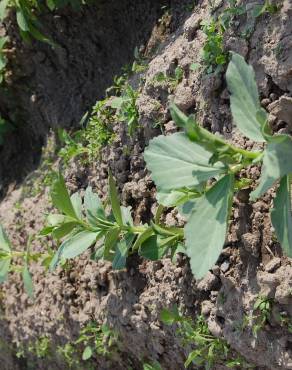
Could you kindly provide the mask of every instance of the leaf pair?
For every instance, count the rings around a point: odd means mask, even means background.
[[[189,187],[200,187],[211,178],[218,177],[226,171],[226,167],[222,163],[210,164],[212,153],[208,151],[197,143],[190,140],[186,134],[178,133],[166,137],[162,136],[153,139],[145,153],[145,158],[147,165],[158,188],[158,195],[164,205],[177,205],[181,202],[185,203],[180,209],[185,216],[187,215],[188,221],[184,229],[186,242],[186,252],[190,259],[192,271],[197,278],[203,277],[216,261],[224,244],[231,201],[233,193],[234,181],[233,175],[226,175],[205,193],[193,192],[194,200],[186,201],[185,193],[179,189]],[[150,253],[151,248],[145,250]]]
[[[50,233],[57,239],[65,238],[51,261],[50,269],[54,270],[62,259],[64,260],[74,258],[84,252],[104,235],[103,231],[99,226],[99,222],[104,222],[104,228],[106,224],[105,212],[101,202],[98,196],[92,192],[92,188],[88,187],[85,192],[83,206],[81,197],[78,193],[74,193],[70,198],[63,176],[59,175],[52,188],[51,193],[52,201],[54,205],[62,214],[50,214],[47,219],[49,226],[43,230],[42,235],[46,235]],[[83,216],[84,209],[86,217]]]

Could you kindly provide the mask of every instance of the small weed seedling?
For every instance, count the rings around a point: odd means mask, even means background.
[[[59,346],[58,352],[64,359],[69,366],[78,365],[80,364],[80,360],[87,361],[94,357],[95,358],[100,356],[104,357],[112,354],[118,342],[118,335],[113,331],[105,324],[101,326],[95,322],[91,322],[86,325],[80,332],[79,338],[73,342],[68,342],[63,346]]]
[[[99,326],[94,322],[87,324],[85,328],[81,330],[79,338],[75,341],[75,345],[83,344],[84,349],[82,355],[82,360],[85,361],[89,359],[93,356],[104,356],[109,355],[111,350],[117,344],[118,338],[117,334],[113,331],[106,325]]]
[[[204,32],[207,37],[207,39],[201,51],[203,64],[206,66],[206,72],[209,73],[215,72],[217,73],[221,71],[223,66],[227,63],[228,59],[228,54],[224,51],[223,38],[223,33],[218,25],[218,22],[212,20],[210,21],[204,21],[201,23],[202,27],[202,31]]]
[[[206,41],[202,49],[202,60],[206,73],[221,72],[229,60],[228,54],[224,49],[224,33],[233,26],[238,25],[237,17],[238,17],[247,13],[246,5],[240,5],[238,0],[227,0],[227,6],[219,16],[208,21],[204,21],[201,23],[202,29],[206,36]],[[263,5],[253,5],[251,13],[254,21],[253,25],[249,25],[243,32],[241,36],[245,38],[249,38],[254,28],[255,19],[265,13],[274,14],[279,11],[280,6],[272,4],[269,0],[266,0]]]
[[[143,366],[143,370],[162,370],[162,369],[161,365],[157,362],[154,362],[150,363],[144,363]]]
[[[64,130],[59,130],[59,136],[60,140],[65,146],[59,150],[59,156],[62,158],[65,165],[73,158],[80,157],[82,162],[86,164],[94,162],[98,159],[102,147],[107,144],[111,143],[114,137],[113,129],[113,125],[115,121],[114,111],[110,106],[109,99],[100,100],[93,106],[88,123],[85,127],[75,132],[74,134],[70,135]]]
[[[114,98],[111,104],[111,107],[116,110],[116,114],[117,120],[127,123],[129,135],[132,136],[134,132],[138,125],[139,114],[136,103],[139,93],[132,88],[129,84],[126,84],[121,93],[121,96]]]
[[[159,73],[155,75],[154,80],[155,83],[164,83],[168,85],[172,92],[173,91],[174,91],[179,83],[182,81],[184,74],[184,73],[183,69],[179,66],[175,68],[174,75],[175,76],[169,76],[162,72],[159,72]]]
[[[28,352],[31,354],[35,355],[38,358],[47,358],[50,356],[51,352],[51,339],[47,336],[41,336],[34,342],[29,344],[28,348]]]
[[[253,333],[256,338],[258,331],[262,329],[269,320],[271,315],[273,301],[270,299],[266,297],[259,296],[256,301],[254,305],[254,309],[255,315],[253,315],[253,320],[254,322],[252,326]]]
[[[167,325],[177,325],[177,333],[181,339],[184,346],[195,347],[189,354],[185,363],[186,368],[192,364],[199,366],[203,366],[207,369],[211,369],[216,364],[223,364],[230,368],[235,368],[246,369],[251,367],[239,356],[235,358],[231,358],[230,348],[227,342],[223,339],[213,336],[209,330],[207,324],[202,316],[198,316],[195,322],[179,313],[176,307],[172,310],[163,310],[161,313],[161,320]]]

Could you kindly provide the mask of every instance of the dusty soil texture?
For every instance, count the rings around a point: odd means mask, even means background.
[[[234,200],[233,214],[226,245],[218,262],[202,281],[194,281],[185,258],[180,258],[175,265],[167,258],[157,262],[144,261],[134,257],[129,260],[127,270],[119,272],[113,271],[109,263],[89,261],[87,253],[73,262],[70,269],[48,274],[37,264],[32,269],[37,298],[33,302],[28,299],[18,274],[12,274],[9,281],[4,284],[1,295],[1,361],[5,369],[64,369],[64,365],[53,349],[50,362],[28,355],[27,359],[17,360],[13,354],[14,348],[46,335],[51,338],[55,348],[77,337],[81,326],[91,320],[106,322],[119,332],[121,347],[111,361],[99,358],[92,366],[96,369],[141,369],[143,361],[158,360],[164,370],[183,370],[187,349],[182,346],[173,329],[162,324],[159,318],[161,309],[177,305],[187,314],[195,318],[200,312],[204,315],[213,334],[225,338],[232,348],[257,369],[266,370],[292,369],[292,335],[289,330],[292,312],[292,272],[291,261],[281,256],[279,245],[274,240],[269,214],[274,191],[270,190],[261,200],[248,204],[248,192],[242,190]],[[101,160],[87,167],[74,160],[65,173],[66,181],[71,191],[84,190],[89,183],[104,199],[106,195],[108,171],[109,167],[117,180],[123,203],[132,206],[135,223],[148,221],[157,206],[155,199],[155,188],[143,160],[143,150],[151,138],[160,134],[174,132],[176,128],[170,117],[167,104],[173,100],[185,113],[195,113],[204,127],[221,134],[243,148],[256,148],[255,144],[239,134],[232,124],[224,74],[206,74],[201,68],[191,71],[190,64],[200,62],[200,51],[206,39],[200,27],[201,21],[210,18],[211,10],[207,0],[198,1],[192,13],[185,12],[184,6],[173,4],[175,22],[168,25],[147,70],[138,103],[140,118],[140,128],[132,139],[128,137],[125,125],[119,122],[114,128],[117,135],[113,144],[102,149]],[[126,62],[131,59],[132,49],[152,32],[148,45],[154,44],[160,29],[155,23],[157,16],[155,1],[112,2],[115,12],[106,14],[105,5],[100,5],[103,22],[97,28],[97,6],[86,10],[81,14],[66,14],[55,18],[45,17],[48,26],[63,47],[55,51],[39,44],[24,48],[16,59],[29,78],[32,93],[38,105],[36,109],[28,94],[24,94],[13,84],[12,93],[24,116],[29,118],[32,134],[40,148],[49,127],[74,125],[83,113],[110,83],[111,76]],[[238,22],[225,34],[225,48],[241,54],[254,66],[262,103],[270,113],[270,121],[274,131],[292,133],[292,118],[287,112],[292,111],[292,22],[292,0],[274,2],[281,6],[277,14],[266,13],[255,20],[249,11],[238,18]],[[12,185],[0,205],[0,218],[17,249],[22,249],[29,234],[37,232],[42,228],[46,214],[51,208],[47,189],[36,196],[23,199],[21,186],[13,189]],[[266,296],[273,302],[271,317],[255,335],[253,328],[256,322],[253,306],[258,296]],[[157,83],[154,76],[160,71],[172,76],[177,65],[184,70],[184,78],[174,89],[166,83]],[[182,219],[172,210],[164,217],[169,225],[182,224]],[[0,105],[9,118],[12,113],[12,105],[0,96]],[[23,157],[33,153],[36,147],[28,140],[27,147],[19,149]],[[246,171],[246,176],[256,180],[260,173],[258,167]],[[248,24],[252,29],[251,35],[247,40],[239,36]],[[46,243],[34,242],[34,248],[41,251],[48,247]],[[214,12],[222,12],[224,1],[218,1]],[[22,162],[15,156],[15,161],[9,164],[10,169]],[[250,8],[259,1],[241,1]],[[119,27],[127,27],[128,36],[121,35]],[[218,362],[213,369],[226,369],[225,365]],[[2,176],[11,175],[7,168],[2,167]],[[15,32],[12,19],[7,32]],[[30,55],[31,64],[25,62],[25,55]],[[110,38],[114,44],[106,45]],[[119,47],[124,42],[128,47]]]

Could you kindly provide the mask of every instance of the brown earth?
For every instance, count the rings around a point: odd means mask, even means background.
[[[143,361],[158,360],[164,370],[182,370],[187,350],[175,336],[173,329],[162,324],[159,319],[160,309],[178,304],[185,313],[194,317],[201,312],[205,316],[211,333],[226,339],[230,346],[258,369],[267,370],[292,369],[292,336],[287,327],[278,321],[279,313],[291,318],[292,288],[292,274],[291,261],[281,256],[279,245],[274,241],[269,212],[274,192],[270,190],[260,201],[247,203],[247,194],[242,190],[234,200],[233,215],[225,248],[217,264],[202,281],[195,281],[190,272],[187,260],[182,257],[175,265],[167,258],[157,262],[143,261],[135,257],[129,259],[127,271],[113,272],[109,263],[90,261],[86,253],[73,262],[70,270],[49,274],[38,264],[32,268],[36,293],[35,302],[30,301],[23,289],[20,276],[14,273],[2,289],[2,302],[1,337],[3,342],[1,356],[3,369],[64,369],[64,365],[54,353],[50,361],[33,358],[18,361],[13,354],[13,347],[36,339],[43,335],[51,337],[55,347],[77,337],[81,326],[92,319],[107,323],[119,332],[121,347],[119,355],[111,360],[98,359],[94,369],[140,369]],[[128,138],[124,123],[118,123],[114,129],[117,134],[115,142],[102,150],[100,161],[87,167],[74,160],[66,171],[66,183],[72,191],[83,190],[89,183],[105,198],[107,191],[108,168],[111,169],[117,180],[124,204],[132,206],[135,222],[147,222],[156,207],[154,185],[145,167],[143,151],[150,139],[161,132],[168,133],[175,129],[167,107],[172,99],[186,114],[195,112],[203,126],[224,136],[244,148],[252,149],[256,145],[240,135],[232,125],[224,74],[207,75],[200,69],[191,72],[189,64],[200,61],[200,53],[205,37],[200,28],[200,22],[210,17],[209,1],[198,1],[192,14],[183,11],[184,6],[173,3],[174,21],[163,30],[164,37],[160,37],[160,29],[156,25],[148,45],[158,39],[161,43],[149,64],[139,98],[140,128],[133,139]],[[65,51],[74,42],[72,58],[62,51],[57,66],[52,67],[56,61],[50,53],[57,53],[40,44],[25,48],[24,55],[45,55],[46,64],[33,60],[33,72],[29,79],[35,97],[42,96],[43,103],[28,104],[31,95],[18,92],[18,78],[13,81],[10,88],[20,111],[25,112],[32,139],[39,135],[39,149],[50,127],[74,125],[85,111],[110,83],[112,75],[131,58],[133,47],[146,40],[158,16],[152,1],[130,2],[113,2],[110,6],[117,6],[114,19],[109,12],[102,26],[97,27],[96,14],[90,9],[84,13],[66,15],[64,23],[57,17],[61,25],[55,28],[49,15],[45,17],[49,29],[63,41]],[[284,113],[291,109],[292,77],[291,45],[292,41],[292,1],[284,0],[278,13],[263,15],[254,22],[249,12],[239,18],[239,23],[226,33],[225,49],[240,52],[254,67],[263,105],[270,113],[270,121],[275,131],[291,133],[292,125],[291,117]],[[21,186],[13,189],[12,184],[0,206],[0,218],[16,247],[21,250],[29,234],[39,231],[43,226],[45,215],[51,208],[47,189],[36,196],[23,199]],[[259,295],[270,297],[274,303],[270,321],[254,336],[251,324],[244,326],[245,317],[250,317],[252,322],[254,302]],[[184,71],[184,78],[173,91],[167,84],[155,84],[152,79],[159,71],[171,75],[178,64]],[[124,26],[121,7],[133,17],[133,24],[128,23],[129,40],[120,35],[119,21]],[[2,166],[6,184],[11,183],[16,166],[24,167],[18,156],[9,164],[11,171]],[[10,118],[14,106],[0,96],[0,108]],[[22,157],[34,158],[37,145],[18,149]],[[180,217],[173,210],[166,215],[167,224],[183,223]],[[253,27],[252,35],[247,41],[238,36],[247,24]],[[253,168],[245,173],[255,181],[259,175],[259,168]],[[17,63],[27,69],[27,59],[16,55]],[[107,45],[102,52],[102,63],[97,57],[100,43]],[[44,250],[48,246],[35,242],[35,250]],[[15,156],[13,149],[4,149],[6,155]],[[117,47],[121,41],[127,45],[126,51]],[[105,36],[104,25],[114,34]],[[224,364],[217,363],[215,369],[225,369]],[[216,12],[221,12],[222,1],[217,4]],[[250,6],[261,2],[241,1]],[[102,14],[108,8],[101,2]],[[81,23],[86,29],[79,33]],[[108,68],[108,73],[97,69]],[[110,46],[106,40],[115,40]],[[15,207],[20,198],[21,206]],[[15,34],[15,42],[20,43]]]

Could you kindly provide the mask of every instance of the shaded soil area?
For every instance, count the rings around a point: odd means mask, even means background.
[[[20,38],[13,13],[5,22],[4,27],[5,32],[10,38],[9,66],[10,70],[6,85],[0,90],[0,111],[2,116],[17,128],[6,135],[4,147],[0,148],[1,161],[0,170],[0,196],[3,197],[10,183],[18,183],[34,168],[39,164],[41,149],[46,142],[46,138],[50,129],[77,126],[84,113],[93,105],[96,100],[103,97],[106,89],[112,84],[113,77],[121,72],[121,68],[133,61],[135,47],[144,46],[162,13],[162,6],[173,7],[172,2],[151,0],[147,1],[138,0],[106,1],[97,0],[90,5],[83,6],[79,12],[66,8],[53,14],[49,13],[40,15],[43,32],[58,44],[55,48],[40,42],[24,43]],[[182,15],[178,11],[176,23]]]

